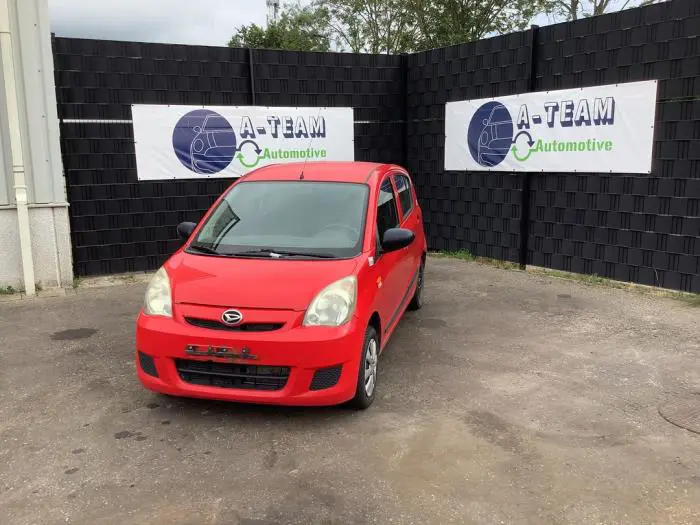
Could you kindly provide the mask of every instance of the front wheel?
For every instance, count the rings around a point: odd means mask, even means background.
[[[423,258],[420,266],[418,272],[418,281],[416,287],[415,293],[408,306],[407,310],[419,310],[422,306],[422,297],[424,282],[425,258]]]
[[[356,393],[350,404],[353,408],[364,410],[368,408],[374,401],[376,394],[376,386],[378,374],[379,339],[376,331],[373,326],[368,326],[365,335],[358,374]]]

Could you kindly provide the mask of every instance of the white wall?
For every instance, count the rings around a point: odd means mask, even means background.
[[[19,234],[12,163],[17,161],[11,155],[10,140],[17,140],[11,136],[7,113],[13,110],[19,117],[20,138],[22,145],[22,166],[26,180],[29,208],[29,231],[35,283],[44,288],[59,286],[72,286],[72,260],[67,198],[60,151],[59,130],[53,72],[53,62],[47,0],[5,0],[9,7],[9,31],[12,50],[12,67],[14,71],[18,107],[8,107],[4,78],[0,77],[0,287],[25,288],[19,244]],[[0,64],[0,75],[9,64]]]
[[[72,270],[69,219],[66,207],[41,207],[29,209],[30,226],[32,237],[32,249],[34,261],[35,283],[41,289],[72,286],[73,277]],[[21,260],[19,250],[19,240],[17,226],[17,215],[15,209],[0,208],[0,287],[4,288],[10,286],[16,290],[23,289]]]
[[[16,210],[12,209],[0,209],[0,288],[12,287],[16,290],[23,288],[22,271],[19,249],[19,240],[17,224]]]
[[[10,149],[7,124],[8,120],[6,109],[6,102],[4,90],[4,85],[3,68],[0,67],[0,207],[8,205],[14,201],[14,197],[12,194],[12,167],[10,155]],[[0,267],[2,264],[2,259],[0,256]],[[2,59],[0,55],[0,66]],[[0,244],[0,247],[4,245]]]

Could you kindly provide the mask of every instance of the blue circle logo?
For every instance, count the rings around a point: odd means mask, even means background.
[[[486,167],[496,166],[504,160],[510,150],[513,140],[513,125],[512,118],[507,108],[500,102],[493,101],[483,104],[474,114],[469,125],[467,135],[469,150],[474,160],[479,164]]]
[[[236,136],[229,122],[222,116],[214,111],[203,109],[198,109],[189,112],[179,119],[173,131],[172,142],[174,151],[177,157],[186,168],[198,174],[212,174],[223,170],[231,163],[236,152]]]

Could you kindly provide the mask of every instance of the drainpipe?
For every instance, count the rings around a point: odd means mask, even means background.
[[[8,119],[11,157],[18,222],[18,227],[25,293],[29,295],[36,295],[33,258],[31,248],[31,234],[30,230],[25,172],[20,121],[20,115],[11,32],[9,0],[0,0],[0,60],[2,64],[2,72],[4,80]]]

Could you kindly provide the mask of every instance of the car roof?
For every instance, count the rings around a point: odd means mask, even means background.
[[[245,176],[245,181],[282,180],[299,180],[303,169],[304,180],[313,181],[363,183],[369,183],[372,175],[378,175],[392,168],[402,170],[400,167],[390,164],[348,161],[344,162],[314,161],[312,162],[299,162],[283,164],[276,164],[263,167],[251,172]]]

